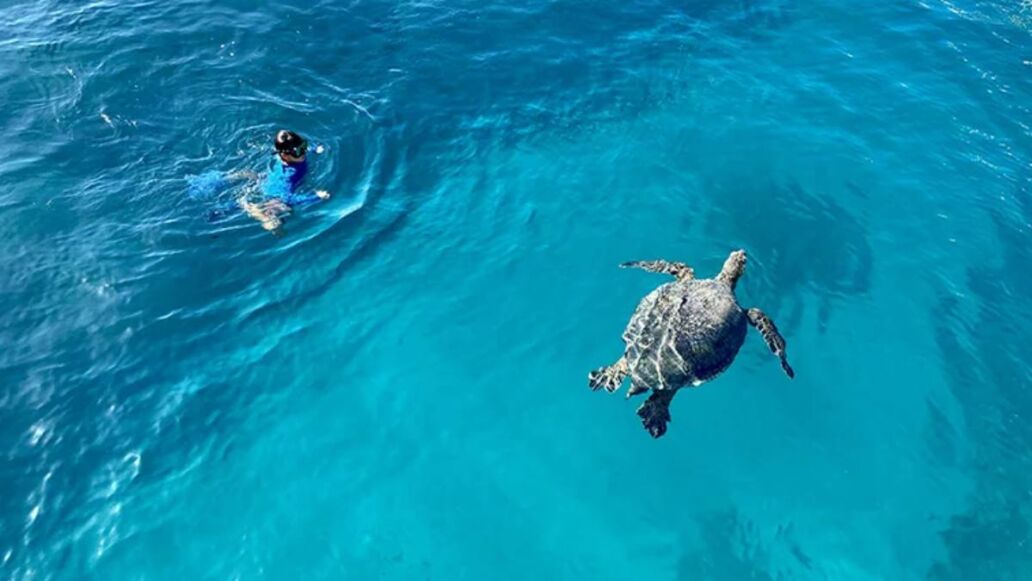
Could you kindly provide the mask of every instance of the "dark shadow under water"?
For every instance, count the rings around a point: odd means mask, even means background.
[[[944,366],[949,370],[950,389],[964,411],[964,422],[974,449],[968,462],[976,480],[968,511],[951,517],[942,537],[948,556],[929,570],[928,578],[938,581],[1015,580],[1032,578],[1032,438],[1032,423],[1027,416],[1032,408],[1032,379],[1028,347],[1032,342],[1032,312],[1027,299],[1032,293],[1032,251],[1030,225],[1032,221],[1032,182],[1025,180],[1015,195],[1019,211],[1011,217],[996,209],[991,212],[1003,253],[983,266],[968,268],[968,286],[976,303],[969,305],[956,296],[944,295],[932,311],[932,318],[940,322],[937,338]]]

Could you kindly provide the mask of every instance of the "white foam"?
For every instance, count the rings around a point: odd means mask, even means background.
[[[47,433],[48,429],[44,421],[38,421],[30,427],[29,442],[30,446],[37,446],[39,443]]]

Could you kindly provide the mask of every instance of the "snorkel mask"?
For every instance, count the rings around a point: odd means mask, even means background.
[[[305,156],[307,151],[307,143],[304,138],[292,131],[286,130],[282,130],[277,133],[275,140],[275,148],[278,154],[285,155],[295,158],[301,158]]]

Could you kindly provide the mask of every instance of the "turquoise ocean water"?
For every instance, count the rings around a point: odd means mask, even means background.
[[[1032,5],[1014,0],[798,1],[782,0],[586,2],[557,0],[281,2],[11,1],[0,3],[0,346],[0,579],[836,580],[1032,580]],[[639,299],[663,279],[615,267],[626,259],[683,259],[707,277],[739,246],[752,258],[738,297],[769,312],[784,332],[797,379],[789,382],[754,332],[727,374],[674,400],[669,434],[655,441],[637,423],[635,402],[587,390],[586,373],[619,357],[621,331]],[[294,216],[278,238],[244,218],[207,222],[209,203],[186,196],[188,175],[264,167],[273,130],[292,127],[320,145],[308,183],[333,191],[333,200]]]

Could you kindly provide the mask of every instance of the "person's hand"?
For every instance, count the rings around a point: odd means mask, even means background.
[[[320,191],[316,191],[316,194],[320,199],[325,200],[330,198],[330,194],[328,191],[324,190],[318,190]]]

